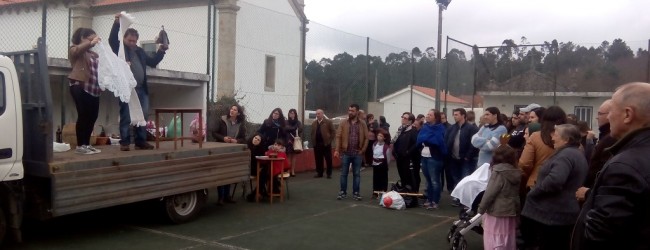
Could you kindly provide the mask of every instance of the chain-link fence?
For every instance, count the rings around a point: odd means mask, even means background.
[[[533,45],[524,38],[516,42],[511,39],[504,40],[501,45],[491,46],[478,46],[448,37],[448,49],[446,58],[448,79],[446,83],[449,92],[472,97],[474,107],[485,107],[494,106],[500,109],[502,113],[509,115],[518,109],[534,102],[543,106],[557,105],[563,108],[566,113],[572,113],[592,127],[594,126],[594,112],[604,100],[610,98],[615,89],[622,84],[637,81],[647,81],[650,58],[647,51],[639,41],[628,43],[620,39],[616,39],[598,44],[580,44],[571,42],[546,41]]]
[[[482,46],[449,38],[443,52],[444,59],[436,58],[435,43],[417,48],[403,48],[362,36],[331,28],[313,21],[307,24],[304,76],[306,87],[305,97],[300,95],[301,23],[297,13],[285,2],[282,6],[263,0],[238,0],[236,44],[235,49],[235,97],[245,109],[250,122],[259,123],[268,116],[273,108],[280,107],[286,112],[292,107],[300,110],[301,98],[305,99],[305,110],[323,109],[330,118],[345,116],[348,104],[357,103],[377,116],[384,115],[393,126],[393,131],[399,125],[401,112],[408,111],[418,114],[435,107],[436,90],[444,91],[441,95],[441,109],[448,111],[456,107],[482,107],[490,103],[490,92],[543,92],[544,99],[535,100],[549,104],[561,102],[557,97],[567,92],[611,92],[617,85],[632,81],[649,81],[648,41],[629,41],[615,40],[595,44],[560,41],[555,47],[551,39],[536,45],[524,40],[507,40],[496,46]],[[218,11],[212,0],[203,4],[179,4],[150,8],[138,3],[127,4],[123,7],[136,18],[132,26],[140,32],[140,44],[144,47],[151,46],[163,25],[171,43],[164,60],[156,68],[173,72],[207,74],[210,79],[206,86],[181,86],[168,79],[168,83],[156,85],[152,100],[152,107],[176,105],[189,98],[193,106],[214,101],[220,79],[217,75],[218,61]],[[42,18],[42,1],[29,4],[21,3],[9,8],[0,4],[0,30],[6,39],[0,39],[0,51],[14,51],[31,49],[42,32],[44,22],[49,57],[66,59],[75,14],[71,5],[64,2],[48,1],[46,23]],[[92,27],[106,44],[117,7],[92,6]],[[64,88],[65,76],[53,79],[53,95],[61,103],[59,112],[62,123],[76,120],[74,112],[63,110],[72,106]],[[117,107],[100,110],[100,121],[105,122],[117,116]],[[529,97],[499,107],[508,111],[535,98]],[[206,98],[190,98],[190,96],[201,96]],[[271,65],[273,74],[269,75]]]

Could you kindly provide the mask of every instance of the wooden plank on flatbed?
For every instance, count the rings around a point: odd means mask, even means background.
[[[249,179],[250,153],[243,144],[205,143],[200,150],[197,145],[187,145],[174,151],[172,142],[163,142],[161,149],[155,150],[119,151],[119,146],[110,146],[98,147],[103,153],[92,155],[78,155],[71,153],[55,154],[55,159],[50,165],[50,175],[52,186],[52,216],[57,216],[146,200],[244,181]]]

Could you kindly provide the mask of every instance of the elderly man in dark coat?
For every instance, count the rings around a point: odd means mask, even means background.
[[[573,231],[572,242],[572,249],[650,249],[650,98],[650,83],[630,83],[619,87],[612,97],[611,109],[608,115],[611,136],[619,140],[607,150],[614,156],[604,166],[597,177],[582,208]]]

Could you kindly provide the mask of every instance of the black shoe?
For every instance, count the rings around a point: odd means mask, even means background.
[[[329,176],[328,174],[327,179],[331,179],[332,178],[330,174]]]
[[[136,144],[135,147],[136,150],[153,150],[154,148],[154,146],[148,143],[145,142],[141,144]]]
[[[316,174],[316,176],[315,174],[313,178],[322,178],[323,176],[324,175],[320,175]]]
[[[455,207],[459,207],[461,204],[459,200],[457,199],[453,199],[451,203],[451,206]]]

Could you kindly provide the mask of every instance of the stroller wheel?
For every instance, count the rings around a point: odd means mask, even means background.
[[[451,247],[452,250],[466,250],[467,248],[467,243],[463,235],[462,236],[459,232],[455,232],[452,238]]]
[[[456,231],[457,227],[456,225],[452,225],[449,230],[447,236],[447,241],[450,242],[451,242],[452,239]]]

